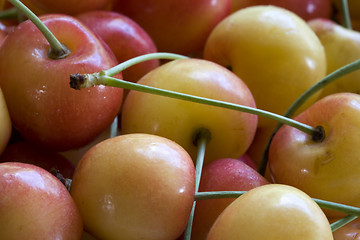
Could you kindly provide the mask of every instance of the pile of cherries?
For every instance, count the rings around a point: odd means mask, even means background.
[[[360,235],[360,202],[358,186],[360,165],[360,95],[360,5],[358,0],[295,0],[287,1],[265,0],[192,0],[172,1],[116,0],[60,1],[40,0],[0,1],[0,239],[140,239],[159,240],[196,239],[280,239],[309,240],[346,239]]]

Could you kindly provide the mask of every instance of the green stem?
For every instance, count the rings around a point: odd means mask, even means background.
[[[0,19],[4,20],[13,19],[17,19],[18,15],[18,12],[17,8],[13,7],[14,8],[7,9],[0,12]]]
[[[63,44],[61,44],[58,40],[47,27],[35,14],[20,1],[18,0],[7,0],[11,3],[28,18],[34,23],[34,24],[41,32],[47,40],[49,42],[50,48],[48,53],[48,57],[52,59],[61,59],[66,57],[70,54],[70,50]]]
[[[348,0],[342,0],[342,17],[344,26],[349,29],[352,29],[351,19],[349,11],[348,2]]]
[[[312,127],[274,113],[259,109],[237,104],[222,101],[201,97],[196,96],[188,94],[180,93],[173,91],[161,89],[143,85],[128,82],[114,78],[105,76],[101,76],[102,80],[100,82],[104,81],[104,85],[126,88],[133,90],[145,92],[183,100],[209,105],[240,111],[253,114],[260,116],[266,117],[271,119],[294,127],[311,135],[314,135],[317,131]]]
[[[302,105],[304,103],[317,92],[329,84],[342,77],[350,73],[360,69],[360,59],[357,60],[342,67],[332,72],[316,83],[301,95],[290,107],[285,113],[284,116],[288,117],[292,117],[293,115]]]
[[[135,57],[107,70],[103,71],[103,74],[107,76],[111,77],[134,65],[145,61],[157,59],[165,59],[174,60],[181,59],[185,59],[189,58],[189,57],[177,54],[169,53],[158,52],[156,53],[150,53]]]
[[[313,200],[320,206],[320,207],[340,212],[347,213],[345,214],[360,216],[360,208],[355,207],[347,205],[336,203],[324,200],[316,199]]]
[[[317,198],[312,198],[320,207],[325,208],[331,210],[342,212],[351,215],[360,216],[360,208],[347,205],[343,204],[336,203],[324,200],[316,199]],[[247,192],[245,191],[218,191],[214,192],[199,192],[195,194],[195,201],[205,200],[208,199],[229,198],[237,198]]]
[[[117,136],[118,132],[118,116],[116,116],[113,121],[110,128],[110,138],[115,137]]]
[[[354,215],[347,215],[347,216],[331,224],[330,225],[333,232],[345,225],[359,217],[360,216]]]
[[[203,165],[205,154],[206,146],[210,139],[211,138],[209,130],[205,129],[200,129],[196,132],[195,137],[195,143],[198,147],[198,153],[196,161],[195,174],[195,194],[198,192],[201,176]],[[191,234],[194,216],[195,211],[196,201],[194,201],[190,215],[186,228],[184,232],[184,240],[190,240],[191,238]]]
[[[344,76],[350,73],[360,69],[360,59],[359,59],[340,68],[329,74],[315,84],[306,91],[291,105],[289,109],[285,112],[284,117],[291,118],[294,114],[308,99],[327,85]],[[266,174],[265,173],[268,160],[268,153],[273,137],[282,125],[281,121],[276,127],[270,137],[264,149],[260,163],[258,167],[258,172],[262,175]]]
[[[296,128],[312,136],[318,134],[318,130],[308,125],[298,122],[294,120],[274,113],[259,109],[237,104],[216,100],[177,92],[138,84],[115,78],[107,76],[102,73],[98,73],[96,74],[82,74],[84,75],[75,74],[71,75],[70,86],[75,89],[79,89],[98,85],[102,85],[116,87],[133,90],[154,94],[168,97],[183,100],[209,105],[230,109],[244,112],[261,116],[266,117],[271,119]]]
[[[197,192],[195,195],[195,201],[198,201],[210,199],[229,198],[236,198],[246,193],[248,191],[213,191],[209,192]]]

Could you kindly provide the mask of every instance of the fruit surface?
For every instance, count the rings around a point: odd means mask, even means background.
[[[330,20],[320,19],[315,19],[308,22],[309,25],[317,35],[325,49],[327,61],[327,73],[329,74],[345,65],[360,59],[360,32],[348,29]],[[320,98],[334,93],[343,92],[351,92],[359,94],[360,92],[360,71],[356,71],[338,79],[334,82],[329,84],[323,89]]]
[[[258,5],[271,5],[283,8],[292,11],[303,19],[308,20],[316,18],[327,18],[327,19],[331,18],[332,10],[332,0],[289,0],[285,1],[281,0],[232,0],[232,12],[242,9],[246,7]]]
[[[204,166],[200,182],[199,192],[216,191],[246,191],[262,185],[268,184],[269,182],[252,168],[240,160],[238,159],[222,158],[224,159],[218,159]],[[214,199],[197,201],[196,204],[195,213],[192,231],[192,240],[206,239],[206,236],[214,222],[224,209],[233,202],[236,198],[226,198],[224,199]]]
[[[303,192],[295,188],[289,186],[276,184],[268,184],[251,190],[236,199],[232,204],[228,206],[215,222],[210,231],[207,240],[251,239],[254,240],[266,239],[273,240],[286,240],[290,239],[297,240],[333,240],[331,229],[329,223],[324,214],[316,203],[307,195]]]
[[[122,89],[100,86],[75,91],[69,87],[69,74],[92,73],[107,69],[134,56],[157,51],[153,38],[159,50],[184,54],[193,57],[204,56],[205,60],[191,59],[168,62],[149,61],[132,67],[116,77],[138,83],[258,108],[281,114],[307,89],[327,74],[352,61],[359,59],[359,34],[327,20],[304,21],[315,17],[330,18],[330,0],[184,0],[180,1],[152,0],[93,0],[83,1],[21,0],[47,24],[59,40],[71,49],[71,55],[61,60],[48,59],[49,45],[36,28],[19,13],[16,19],[0,21],[0,163],[0,181],[0,240],[15,239],[72,239],[77,240],[116,239],[183,240],[196,190],[194,162],[199,150],[197,143],[202,130],[209,131],[199,191],[251,190],[238,199],[197,200],[191,240],[204,239],[250,239],[339,240],[360,239],[359,221],[355,221],[332,233],[325,212],[332,222],[345,214],[320,209],[309,196],[359,207],[359,160],[360,100],[357,94],[328,95],[334,92],[360,92],[357,81],[359,71],[340,79],[306,103],[297,119],[314,127],[320,125],[325,129],[325,138],[315,141],[310,136],[285,125],[276,136],[271,147],[269,164],[264,179],[256,171],[262,152],[277,121],[237,111],[132,91],[121,113],[122,101],[126,95]],[[70,196],[63,185],[47,171],[56,166],[65,177],[73,177],[74,166],[58,155],[57,151],[77,165]],[[360,0],[348,0],[353,28],[360,30]],[[121,116],[118,137],[110,138],[109,126],[115,116]],[[333,0],[334,11],[331,17],[341,24],[340,0]],[[0,10],[12,7],[9,1],[0,0]],[[254,163],[244,156],[245,152],[257,163],[250,167],[242,162]],[[58,13],[73,14],[85,24],[72,17]],[[55,17],[61,18],[62,24],[56,24]],[[10,163],[10,161],[25,162],[34,164]],[[232,4],[234,14],[226,18],[230,13]],[[322,100],[311,106],[314,99]]]
[[[135,1],[121,0],[114,0],[114,10],[119,12],[131,18],[144,28],[154,41],[159,51],[164,52],[168,52],[184,54],[197,54],[201,53],[204,44],[211,30],[225,17],[230,13],[231,1],[227,0],[199,0],[195,1],[191,0],[174,1],[162,0],[139,0]]]
[[[44,169],[28,164],[11,162],[13,163],[0,163],[0,239],[80,239],[83,231],[82,219],[74,202],[64,185],[56,178]]]
[[[208,129],[211,136],[207,146],[205,163],[223,157],[239,157],[245,152],[252,141],[257,123],[257,115],[245,113],[238,111],[181,100],[134,91],[130,91],[123,105],[121,125],[122,133],[146,133],[158,135],[168,138],[176,142],[186,149],[195,161],[197,155],[198,147],[193,143],[200,129]],[[187,94],[214,99],[247,106],[255,107],[255,102],[247,86],[234,74],[221,66],[209,61],[197,59],[185,59],[183,60],[176,60],[163,65],[145,75],[138,83]]]
[[[157,49],[153,41],[145,30],[139,26],[136,22],[124,15],[110,11],[101,11],[96,11],[86,12],[75,16],[79,19],[99,35],[110,48],[115,55],[119,63],[121,63],[134,57],[145,54],[157,52]],[[151,61],[147,61],[135,65],[127,69],[122,72],[123,78],[128,81],[136,82],[145,74],[159,65],[159,60],[152,60]]]
[[[29,20],[20,24],[8,35],[0,49],[0,67],[1,77],[0,82],[13,124],[18,129],[22,136],[28,140],[58,151],[62,151],[83,146],[92,140],[108,127],[119,112],[122,102],[123,89],[100,86],[78,91],[69,87],[69,75],[75,73],[92,73],[115,66],[118,62],[110,49],[103,44],[96,35],[74,18],[64,15],[52,14],[54,15],[43,15],[41,19],[59,39],[63,43],[71,50],[71,54],[66,58],[54,60],[48,57],[49,43]]]
[[[85,229],[94,236],[100,239],[151,239],[155,240],[168,239],[176,239],[185,228],[194,199],[195,183],[195,170],[192,160],[186,151],[173,141],[157,136],[145,134],[127,134],[108,139],[96,145],[87,152],[80,161],[75,172],[71,188],[71,193],[79,209],[84,220]]]
[[[357,186],[359,181],[358,174],[360,167],[360,163],[358,150],[359,142],[358,134],[360,130],[360,95],[352,93],[338,93],[322,98],[294,119],[313,127],[322,126],[324,130],[324,138],[319,141],[312,140],[311,136],[288,126],[284,126],[276,133],[271,144],[269,152],[269,167],[272,177],[275,182],[294,186],[305,192],[312,197],[349,205],[354,206],[360,206],[360,202],[358,198],[359,192]],[[327,212],[327,216],[343,215],[339,212]]]
[[[287,10],[272,6],[253,6],[233,13],[216,26],[210,35],[205,46],[204,58],[230,68],[237,75],[247,84],[254,97],[257,107],[266,110],[282,115],[302,93],[326,75],[326,59],[324,49],[318,38],[304,20]],[[276,122],[259,116],[259,127],[275,126]],[[308,104],[316,100],[315,96]]]

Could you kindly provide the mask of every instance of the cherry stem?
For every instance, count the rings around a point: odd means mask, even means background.
[[[305,102],[312,96],[327,85],[333,82],[350,73],[360,69],[360,59],[357,60],[342,67],[329,74],[322,79],[316,83],[306,91],[291,105],[289,109],[285,112],[284,117],[291,118],[294,114],[302,105]],[[280,121],[272,133],[264,149],[261,160],[258,167],[258,172],[264,176],[268,160],[268,154],[272,139],[276,133],[282,125]],[[317,130],[312,133],[318,134],[320,129],[319,126]],[[314,136],[314,134],[309,135]]]
[[[115,137],[117,136],[118,132],[118,116],[116,116],[113,121],[110,127],[110,138]]]
[[[342,13],[343,25],[348,29],[352,29],[351,19],[350,16],[348,4],[348,0],[342,0]]]
[[[359,216],[360,216],[360,208],[347,205],[343,204],[336,203],[324,200],[316,199],[317,198],[312,198],[320,207],[341,212],[348,214],[349,215],[332,224],[332,230],[334,231],[339,228],[355,219]],[[209,199],[230,198],[236,198],[246,193],[248,191],[214,191],[210,192],[196,192],[195,195],[195,201],[205,200]]]
[[[214,106],[231,109],[253,114],[260,116],[266,117],[294,127],[300,130],[312,135],[316,130],[310,126],[307,125],[271,112],[255,108],[228,102],[211,99],[188,94],[181,93],[173,91],[157,88],[152,87],[128,82],[114,78],[105,76],[101,76],[102,80],[99,81],[105,81],[103,85],[111,86],[120,87],[143,92],[150,93],[173,98],[183,100]]]
[[[246,193],[248,191],[213,191],[209,192],[197,192],[195,195],[195,201],[206,200],[210,199],[229,198],[236,198]]]
[[[77,89],[92,87],[98,85],[102,85],[127,89],[164,96],[208,105],[210,105],[230,109],[266,117],[271,119],[296,128],[308,134],[313,135],[317,133],[317,129],[284,116],[267,111],[247,106],[227,102],[201,97],[177,92],[134,83],[108,76],[109,72],[114,75],[119,71],[102,71],[98,73],[88,74],[71,74],[70,79],[70,87]],[[131,59],[119,65],[127,66],[127,62],[134,60]],[[138,64],[141,61],[137,61]]]
[[[188,57],[183,55],[170,53],[162,52],[158,52],[154,53],[151,53],[138,56],[128,60],[121,63],[116,66],[104,71],[103,72],[104,75],[112,77],[113,76],[134,65],[145,61],[157,59],[166,59],[170,60],[185,59],[190,58]]]
[[[305,101],[306,101],[317,92],[319,91],[327,85],[344,76],[350,73],[360,69],[360,59],[357,60],[342,67],[332,72],[316,83],[301,95],[290,107],[283,116],[291,117],[302,105]]]
[[[354,215],[347,215],[347,216],[331,224],[330,225],[333,232],[345,225],[359,217],[360,216]]]
[[[195,143],[198,147],[198,152],[196,161],[195,172],[195,194],[199,192],[198,191],[200,183],[201,176],[204,160],[206,148],[207,143],[209,142],[211,138],[211,134],[209,130],[204,128],[200,128],[195,134]],[[193,222],[194,215],[195,211],[196,201],[194,201],[187,225],[184,232],[184,240],[190,240],[191,238],[191,234]]]
[[[52,59],[61,59],[66,57],[70,55],[70,51],[65,45],[60,43],[58,40],[43,22],[28,8],[20,1],[18,0],[7,0],[11,3],[21,12],[28,18],[33,22],[33,23],[40,31],[49,43],[50,47],[48,54],[48,57]]]

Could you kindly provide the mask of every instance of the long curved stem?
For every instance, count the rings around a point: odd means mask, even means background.
[[[348,74],[355,71],[360,69],[360,59],[359,59],[340,68],[329,74],[315,84],[302,94],[290,107],[285,113],[284,116],[285,117],[291,118],[294,114],[302,105],[306,101],[317,92],[327,85]],[[274,130],[266,144],[265,148],[263,152],[261,160],[258,168],[258,172],[264,176],[268,160],[268,153],[273,137],[282,125],[280,121]]]
[[[360,208],[347,205],[343,204],[336,203],[328,201],[315,198],[312,198],[320,207],[325,208],[331,210],[342,212],[347,214],[356,216],[360,216]],[[213,192],[199,192],[195,194],[195,201],[205,200],[207,199],[228,198],[236,198],[246,193],[246,191],[217,191]]]
[[[274,113],[259,109],[237,104],[222,101],[206,98],[196,96],[152,87],[138,84],[100,74],[96,76],[92,74],[85,76],[76,74],[71,76],[71,80],[70,84],[73,88],[77,89],[99,85],[103,85],[133,90],[154,94],[178,99],[209,105],[230,109],[244,112],[261,116],[266,117],[285,124],[289,125],[309,134],[313,136],[314,135],[318,134],[318,130],[312,127],[294,120]],[[73,81],[78,81],[82,83],[81,87]]]
[[[266,117],[279,122],[289,125],[298,129],[311,135],[315,135],[317,132],[317,130],[310,126],[301,123],[291,119],[274,113],[259,109],[237,104],[206,98],[196,96],[162,89],[158,88],[148,87],[150,86],[139,85],[131,83],[128,86],[127,82],[114,78],[103,76],[106,80],[109,86],[116,86],[130,89],[164,96],[194,102],[209,105],[230,109],[244,112],[261,116]]]
[[[336,203],[328,201],[312,198],[320,207],[336,211],[342,212],[348,214],[346,217],[335,222],[330,225],[332,230],[332,232],[352,221],[360,216],[360,208],[347,205],[343,204]],[[195,195],[195,201],[199,201],[208,199],[231,198],[236,198],[246,193],[246,191],[215,191],[211,192],[197,192]]]
[[[355,71],[360,69],[360,59],[357,60],[342,67],[332,72],[316,83],[301,95],[289,108],[285,113],[284,116],[291,117],[302,105],[305,102],[317,92],[319,91],[327,85],[348,74]]]
[[[20,11],[33,22],[35,26],[39,29],[44,36],[46,38],[50,45],[48,56],[53,59],[59,59],[64,58],[70,54],[70,50],[63,44],[61,44],[58,40],[42,21],[28,8],[20,1],[18,0],[7,0],[10,2]]]

